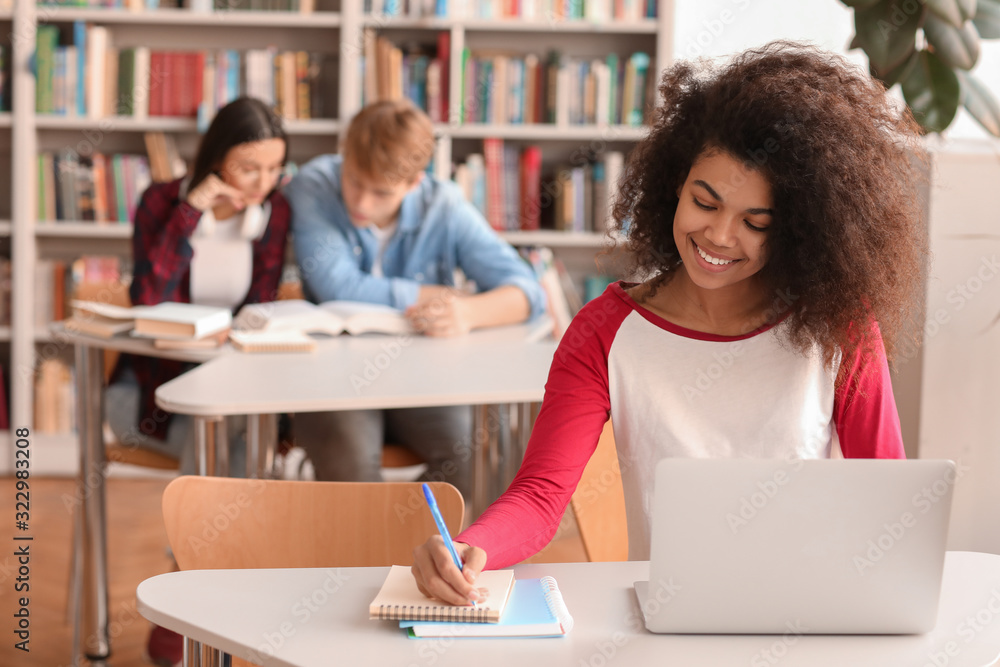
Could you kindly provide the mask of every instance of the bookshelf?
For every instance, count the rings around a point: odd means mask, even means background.
[[[362,104],[364,76],[361,66],[366,28],[396,43],[434,44],[441,32],[449,39],[447,117],[434,126],[439,139],[434,174],[449,179],[454,164],[483,149],[483,139],[498,138],[519,147],[533,144],[543,146],[543,170],[564,161],[582,149],[626,151],[644,135],[644,128],[624,125],[461,123],[458,111],[461,107],[462,49],[540,54],[554,48],[569,57],[593,58],[615,51],[626,54],[642,50],[650,55],[650,78],[669,64],[672,52],[673,0],[658,0],[656,19],[594,21],[541,16],[533,19],[388,16],[364,13],[365,0],[316,0],[313,12],[245,10],[251,0],[227,0],[227,11],[195,11],[185,8],[135,9],[42,5],[33,0],[14,0],[13,11],[0,11],[0,26],[11,35],[8,57],[12,110],[0,113],[0,256],[11,257],[13,287],[11,326],[0,328],[0,361],[9,376],[10,427],[33,426],[33,380],[41,358],[55,354],[72,362],[72,349],[62,349],[35,320],[35,273],[38,262],[90,254],[129,255],[130,224],[37,220],[38,155],[88,143],[104,154],[144,154],[143,132],[160,131],[174,135],[181,156],[190,162],[198,144],[198,122],[191,116],[64,115],[36,112],[36,80],[31,69],[39,26],[57,26],[61,43],[72,44],[75,21],[106,28],[109,44],[118,49],[145,47],[151,50],[192,51],[272,49],[323,53],[328,83],[322,91],[324,113],[319,118],[286,121],[292,160],[301,163],[316,155],[336,151],[339,131]],[[577,278],[594,271],[594,258],[607,244],[605,232],[512,231],[501,234],[516,246],[544,245],[553,249]],[[51,463],[62,461],[52,472],[63,472],[76,466],[75,435],[57,433],[36,439],[36,449],[45,448],[33,470],[43,475]],[[13,462],[7,439],[0,437],[0,475],[10,471]]]

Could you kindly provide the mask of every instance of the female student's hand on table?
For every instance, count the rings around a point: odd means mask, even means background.
[[[419,589],[423,594],[450,604],[465,605],[485,599],[474,584],[486,563],[487,557],[486,552],[480,548],[457,542],[453,544],[464,565],[461,571],[456,566],[440,535],[435,535],[414,550],[414,563],[411,569]]]

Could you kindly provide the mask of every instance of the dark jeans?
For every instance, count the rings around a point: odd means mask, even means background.
[[[421,457],[427,464],[424,480],[449,482],[458,488],[467,500],[471,494],[472,448],[472,412],[470,406],[448,406],[443,407],[296,413],[294,429],[296,443],[305,450],[313,464],[318,481],[381,481],[381,452],[384,442],[406,447]]]

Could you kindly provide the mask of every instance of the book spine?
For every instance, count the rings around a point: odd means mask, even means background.
[[[72,113],[84,117],[88,115],[87,82],[88,74],[92,76],[87,67],[87,35],[88,29],[84,21],[75,21],[73,25],[74,43],[77,54],[77,59],[75,65],[75,93],[76,107]]]
[[[521,154],[521,168],[520,172],[521,180],[521,206],[520,229],[528,231],[540,229],[541,203],[541,150],[539,146],[527,146]]]
[[[505,200],[503,190],[504,179],[503,172],[503,140],[496,138],[487,138],[483,140],[486,178],[486,192],[487,220],[493,229],[500,231],[505,230],[505,218],[503,209]]]

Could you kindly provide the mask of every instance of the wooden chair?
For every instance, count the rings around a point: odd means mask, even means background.
[[[623,491],[611,421],[607,421],[596,450],[585,470],[571,501],[581,538],[589,561],[628,561],[628,540]]]
[[[313,482],[181,476],[165,487],[162,504],[167,536],[180,569],[377,566],[412,563],[412,550],[437,531],[418,483]],[[465,508],[461,493],[449,483],[430,483],[449,529],[456,533],[461,529]]]
[[[183,476],[172,481],[163,492],[162,508],[168,539],[180,569],[385,566],[394,564],[411,565],[413,549],[437,532],[419,483],[312,482]],[[463,525],[465,506],[461,493],[451,484],[432,481],[431,486],[449,530],[456,535]],[[186,655],[199,655],[203,649],[195,642],[187,640]],[[234,658],[232,665],[249,664]]]

